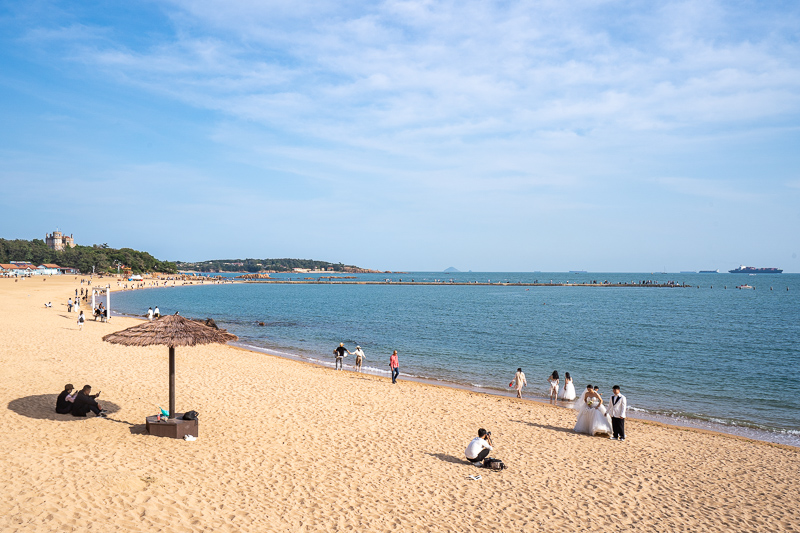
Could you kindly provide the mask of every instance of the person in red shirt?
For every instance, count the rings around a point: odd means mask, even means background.
[[[393,353],[390,357],[390,366],[392,378],[392,383],[396,385],[396,380],[399,375],[399,367],[398,354],[395,349]]]

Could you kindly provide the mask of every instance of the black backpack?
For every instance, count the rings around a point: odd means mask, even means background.
[[[503,470],[507,468],[505,464],[501,460],[494,458],[488,457],[484,459],[483,467],[494,470]]]
[[[199,412],[192,410],[185,413],[182,418],[184,420],[198,420],[198,413]]]

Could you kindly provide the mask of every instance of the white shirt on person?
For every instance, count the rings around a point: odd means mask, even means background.
[[[612,395],[612,396],[607,406],[607,413],[613,418],[626,418],[627,400],[625,396],[621,394],[617,395]]]
[[[492,446],[484,439],[480,437],[475,437],[468,445],[466,449],[465,454],[468,459],[473,459],[477,457],[484,448],[492,450]]]

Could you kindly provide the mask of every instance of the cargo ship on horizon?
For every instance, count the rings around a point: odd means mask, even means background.
[[[774,268],[762,268],[750,267],[742,265],[738,269],[729,270],[729,273],[746,273],[750,274],[765,273],[781,273],[784,271],[782,269]]]

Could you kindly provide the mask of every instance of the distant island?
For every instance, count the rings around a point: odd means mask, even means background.
[[[187,271],[208,273],[223,272],[248,273],[312,272],[370,273],[380,273],[381,271],[367,269],[352,265],[315,260],[303,259],[282,258],[278,259],[223,259],[194,262],[188,262],[176,261],[178,271]]]
[[[451,273],[457,273],[461,271],[459,270],[454,267],[449,267],[445,269],[444,272]]]

